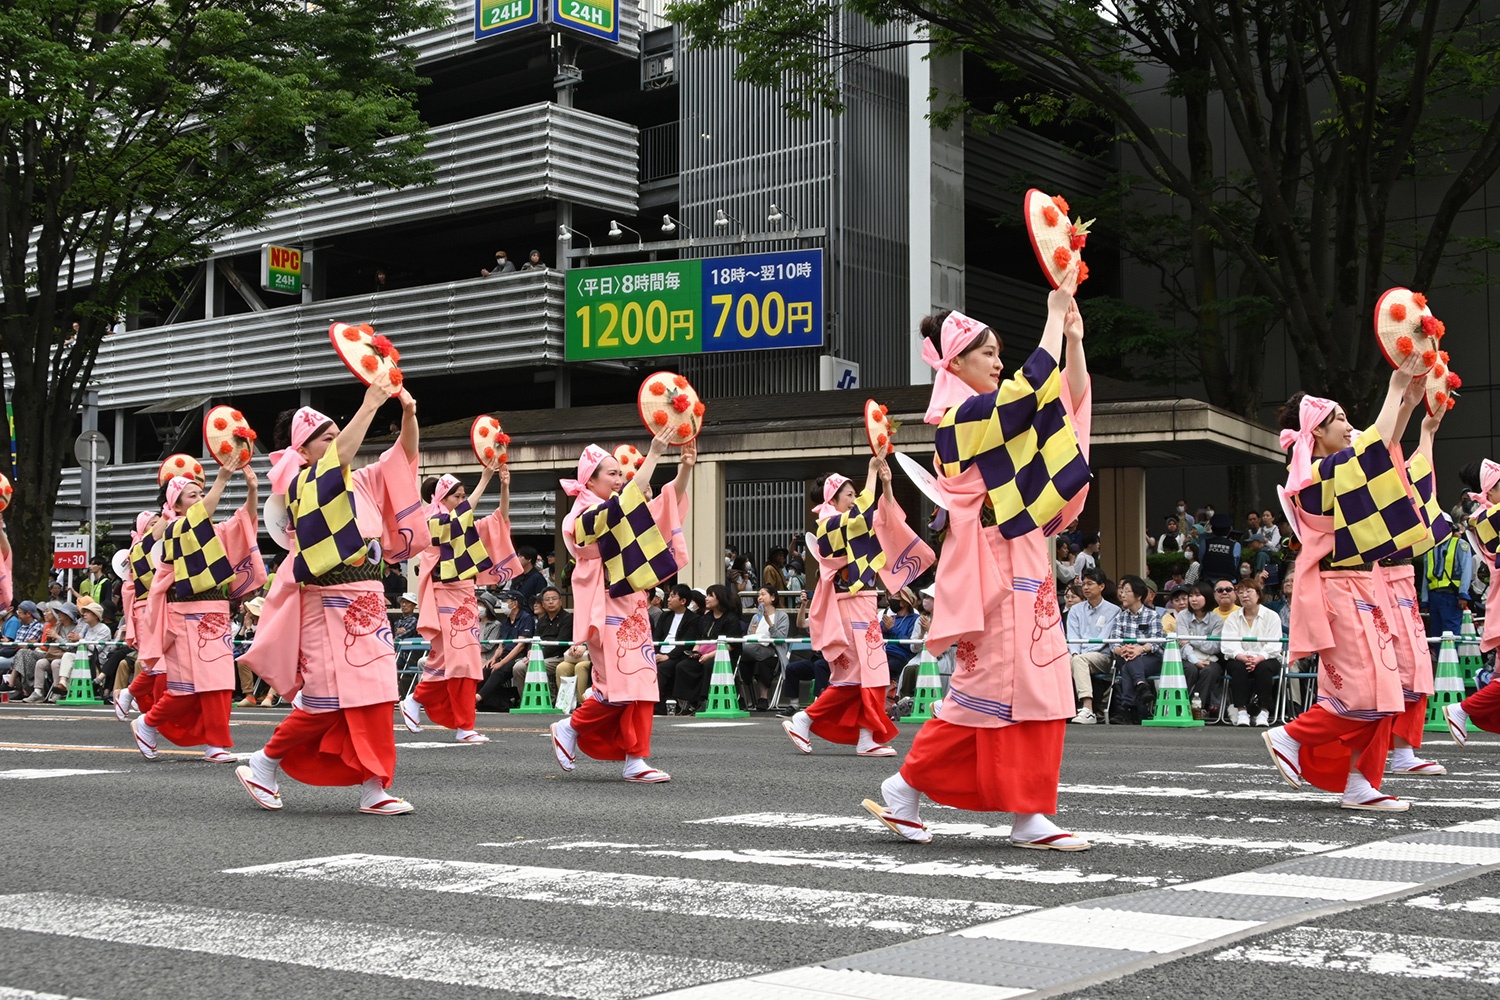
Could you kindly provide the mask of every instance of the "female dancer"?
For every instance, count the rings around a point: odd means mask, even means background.
[[[122,589],[125,623],[125,639],[135,650],[140,669],[127,688],[118,693],[114,702],[114,711],[120,722],[129,721],[129,712],[134,708],[143,713],[149,712],[157,700],[165,696],[167,679],[159,661],[148,661],[141,651],[149,593],[156,573],[156,567],[151,551],[155,541],[154,529],[161,518],[159,510],[138,513],[128,555],[128,573]]]
[[[906,553],[915,536],[906,525],[905,516],[894,497],[890,470],[882,456],[871,456],[863,490],[857,494],[851,481],[832,473],[818,484],[823,502],[813,510],[817,518],[817,557],[819,577],[808,616],[812,644],[831,666],[831,683],[808,708],[781,722],[784,730],[801,753],[812,754],[811,734],[836,744],[854,745],[857,757],[890,757],[897,752],[887,744],[899,732],[884,710],[891,681],[877,607],[876,577],[881,576],[892,593],[898,592],[932,563],[932,552],[923,543],[915,556],[916,565],[903,558],[898,572],[889,571],[887,552]],[[836,583],[843,574],[848,576],[848,590],[839,591]],[[874,490],[878,479],[884,493],[878,508]]]
[[[1460,479],[1467,490],[1466,499],[1478,505],[1469,522],[1469,533],[1472,543],[1488,564],[1492,581],[1500,578],[1500,463],[1485,459],[1468,464],[1460,472]],[[1444,711],[1451,738],[1460,748],[1467,744],[1467,727],[1470,722],[1486,732],[1500,733],[1500,682],[1493,681],[1459,703],[1447,706]],[[1486,653],[1500,646],[1500,611],[1486,614],[1480,649]],[[1497,592],[1492,582],[1491,593]]]
[[[589,445],[579,458],[576,480],[562,480],[563,489],[575,500],[563,523],[564,542],[577,564],[573,576],[575,637],[586,641],[592,666],[592,696],[551,728],[556,759],[564,772],[574,771],[578,750],[598,760],[623,760],[623,778],[643,784],[670,781],[670,774],[648,765],[653,711],[659,696],[647,592],[677,574],[689,560],[680,532],[687,505],[687,486],[696,457],[696,441],[683,444],[676,477],[660,495],[648,501],[645,493],[659,458],[669,442],[667,428],[657,434],[635,476],[627,481],[616,459],[596,445]]]
[[[918,814],[919,793],[958,809],[1015,812],[1009,840],[1015,847],[1078,852],[1091,844],[1053,825],[1064,733],[1075,710],[1071,667],[1053,582],[1050,538],[1077,515],[1087,493],[1091,394],[1083,346],[1083,323],[1073,298],[1078,281],[1076,263],[1048,298],[1048,318],[1038,346],[1015,377],[1000,381],[1002,344],[993,329],[956,312],[923,320],[923,357],[937,371],[926,421],[937,425],[938,488],[948,501],[949,529],[937,575],[935,608],[926,646],[936,654],[957,643],[957,667],[940,713],[921,728],[900,771],[881,784],[884,806],[865,799],[864,806],[894,832],[918,843],[932,839]],[[1058,368],[1066,337],[1067,370]]]
[[[379,408],[393,395],[383,379],[369,386],[359,409],[342,430],[329,418],[309,407],[281,414],[274,436],[285,448],[272,454],[272,492],[285,493],[295,549],[276,573],[253,645],[243,656],[253,671],[285,697],[300,693],[291,712],[236,776],[258,805],[280,810],[277,769],[309,785],[360,786],[359,812],[380,816],[412,812],[412,804],[389,794],[396,757],[391,713],[397,700],[396,655],[382,595],[382,556],[394,562],[426,547],[428,537],[416,485],[418,434],[415,401],[405,389],[398,392],[403,411],[399,440],[375,462],[352,473],[349,468]]]
[[[1433,441],[1446,407],[1422,419],[1418,450],[1405,466],[1411,494],[1427,530],[1416,544],[1378,561],[1373,571],[1384,614],[1391,628],[1406,708],[1393,722],[1393,745],[1387,769],[1396,774],[1437,775],[1447,774],[1444,765],[1417,757],[1414,752],[1422,746],[1428,699],[1435,691],[1431,653],[1415,587],[1415,567],[1422,564],[1424,555],[1452,533],[1452,524],[1436,502]],[[1397,466],[1404,464],[1398,444],[1392,447]]]
[[[465,485],[452,475],[426,479],[422,487],[431,546],[419,557],[419,632],[430,644],[421,682],[401,704],[404,723],[409,732],[420,732],[422,709],[438,725],[455,730],[455,741],[474,743],[490,742],[488,737],[475,731],[476,689],[482,676],[480,624],[475,579],[495,565],[490,553],[513,555],[508,529],[509,467],[500,470],[501,498],[499,509],[477,523],[473,512],[496,474],[486,467],[472,496],[467,494]]]
[[[1356,435],[1342,407],[1333,401],[1298,392],[1281,408],[1282,444],[1290,450],[1289,477],[1281,495],[1302,546],[1297,560],[1288,663],[1318,653],[1318,703],[1287,725],[1268,730],[1263,737],[1275,765],[1288,783],[1297,788],[1305,781],[1329,791],[1342,792],[1342,808],[1375,811],[1406,811],[1411,803],[1379,792],[1389,750],[1393,720],[1405,707],[1393,636],[1382,606],[1371,564],[1412,546],[1428,531],[1407,490],[1403,470],[1391,452],[1422,393],[1423,379],[1393,371],[1384,403],[1373,425]]]
[[[148,759],[156,759],[158,735],[180,746],[206,745],[204,760],[222,763],[235,762],[229,725],[235,671],[229,601],[258,591],[267,578],[258,547],[257,476],[247,465],[241,470],[247,489],[246,503],[227,521],[215,526],[212,517],[233,472],[222,466],[207,493],[192,479],[177,476],[166,484],[162,516],[148,536],[161,541],[161,563],[150,588],[139,650],[148,662],[159,661],[166,671],[167,693],[131,724],[138,749]]]

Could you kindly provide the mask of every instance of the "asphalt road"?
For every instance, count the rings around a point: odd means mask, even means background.
[[[770,716],[735,725],[658,720],[653,762],[675,775],[669,785],[626,785],[614,764],[584,760],[572,776],[556,769],[545,728],[552,717],[481,715],[490,745],[452,745],[448,732],[400,733],[396,791],[418,807],[409,817],[370,817],[355,813],[356,791],[283,784],[283,812],[256,809],[227,766],[201,762],[185,751],[147,763],[109,711],[11,705],[0,707],[0,828],[12,857],[0,894],[0,927],[11,959],[0,973],[0,1000],[38,992],[97,1000],[224,997],[365,998],[634,997],[839,958],[1040,908],[1223,876],[1370,841],[1500,816],[1500,739],[1478,736],[1462,752],[1437,735],[1427,750],[1451,770],[1445,778],[1390,778],[1387,789],[1417,802],[1410,813],[1384,817],[1338,810],[1333,796],[1293,793],[1273,774],[1256,729],[1148,730],[1132,727],[1069,727],[1060,823],[1097,841],[1082,855],[1018,851],[1005,845],[1007,816],[926,807],[938,836],[926,847],[899,842],[858,808],[899,761],[856,759],[849,750],[819,743],[815,756],[799,755]],[[1500,931],[1500,877],[1488,874],[1403,900],[1360,907],[1083,989],[1079,997],[1319,997],[1359,989],[1364,996],[1494,997],[1500,966],[1488,945]],[[281,712],[235,709],[236,751],[258,749]]]

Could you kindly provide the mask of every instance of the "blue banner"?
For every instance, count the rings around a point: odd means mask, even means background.
[[[704,351],[726,351],[823,346],[824,338],[823,252],[820,248],[702,259],[702,342]]]

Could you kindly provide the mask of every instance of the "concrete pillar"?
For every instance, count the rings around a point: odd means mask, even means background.
[[[683,580],[700,589],[724,579],[723,555],[725,532],[725,463],[700,457],[695,466],[689,488],[689,515],[684,526],[684,538],[691,558]]]
[[[1096,474],[1096,495],[1101,531],[1101,565],[1113,581],[1125,574],[1145,575],[1146,565],[1145,533],[1147,529],[1145,480],[1144,469],[1136,467],[1099,469]]]
[[[962,57],[932,55],[928,46],[918,44],[908,48],[909,240],[910,373],[913,384],[931,383],[932,371],[921,358],[919,341],[913,336],[921,319],[937,310],[965,307],[964,269],[965,265],[965,183],[963,122],[944,131],[936,131],[926,115],[947,103],[947,94],[963,92]],[[932,88],[939,90],[936,102],[929,97]]]

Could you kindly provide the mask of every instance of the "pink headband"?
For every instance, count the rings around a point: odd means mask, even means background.
[[[172,478],[167,485],[165,493],[165,503],[162,509],[162,515],[169,520],[175,520],[179,515],[175,508],[182,493],[189,485],[197,485],[194,479],[178,476]]]
[[[575,497],[586,490],[586,485],[602,462],[609,454],[595,444],[591,444],[584,449],[577,464],[576,479],[563,479],[560,483],[567,495]]]
[[[148,511],[144,511],[138,514],[135,523],[135,529],[132,535],[132,544],[139,541],[144,536],[147,526],[151,520],[156,516],[155,512]]]
[[[1305,394],[1299,406],[1299,430],[1282,429],[1280,437],[1281,447],[1292,451],[1286,488],[1292,492],[1300,491],[1312,482],[1311,463],[1313,444],[1313,431],[1337,409],[1337,404],[1332,400]]]
[[[427,509],[428,516],[436,515],[442,508],[442,501],[456,487],[460,484],[459,480],[451,474],[445,474],[438,481],[434,489],[432,499]]]
[[[303,466],[308,464],[297,449],[304,445],[318,429],[332,420],[313,408],[303,406],[295,413],[291,423],[289,448],[274,452],[269,456],[272,466],[269,479],[273,494],[285,494],[297,472]]]
[[[832,473],[824,482],[822,490],[823,502],[813,508],[814,514],[821,520],[834,515],[839,512],[831,505],[833,500],[844,485],[850,482],[848,478]]]
[[[957,358],[987,329],[986,325],[953,310],[944,321],[941,332],[942,350],[940,355],[930,339],[923,337],[922,358],[935,372],[931,397],[924,419],[927,423],[938,424],[947,410],[973,396],[977,393],[950,370],[950,364]]]
[[[1468,497],[1478,503],[1489,505],[1488,493],[1500,482],[1500,464],[1486,458],[1482,463],[1480,475],[1480,491],[1467,493]]]

